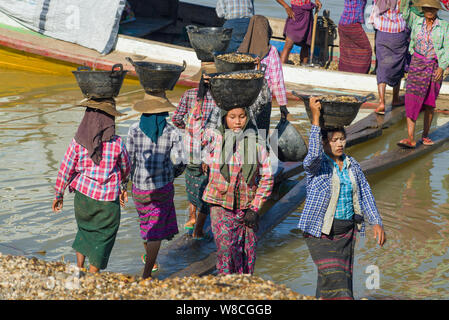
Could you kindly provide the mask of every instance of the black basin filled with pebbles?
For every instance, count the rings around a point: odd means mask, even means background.
[[[254,54],[246,53],[232,52],[234,53],[214,52],[214,59],[217,72],[228,72],[244,70],[255,70],[256,63],[258,56]]]
[[[242,70],[244,71],[239,71],[220,73],[206,74],[209,76],[210,88],[211,94],[217,104],[220,108],[228,111],[234,108],[245,108],[250,106],[254,103],[258,96],[262,87],[264,78],[264,70]]]

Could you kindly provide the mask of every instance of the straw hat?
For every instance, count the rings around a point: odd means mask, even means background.
[[[133,109],[138,112],[151,114],[155,113],[168,112],[174,111],[176,109],[173,105],[167,98],[164,92],[163,97],[149,94],[145,94],[144,99],[134,104]]]
[[[419,0],[413,4],[413,6],[418,7],[426,7],[435,8],[441,10],[445,10],[441,5],[439,0]]]
[[[101,110],[113,116],[117,117],[127,115],[118,111],[117,112],[115,100],[112,98],[99,99],[85,98],[78,103],[77,106],[82,107],[88,107]]]

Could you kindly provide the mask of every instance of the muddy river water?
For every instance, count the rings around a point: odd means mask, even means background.
[[[75,261],[75,253],[71,247],[76,231],[73,207],[73,194],[66,193],[63,212],[57,215],[51,211],[54,184],[61,159],[78,126],[84,110],[72,105],[83,98],[72,75],[43,74],[9,69],[0,69],[0,191],[0,253],[35,256],[48,260]],[[372,230],[368,229],[366,239],[358,238],[354,271],[355,297],[388,298],[394,297],[440,299],[449,297],[449,142],[433,152],[396,168],[368,177],[383,219],[388,240],[384,248],[379,248],[372,237]],[[310,257],[302,235],[296,226],[302,208],[300,207],[258,243],[256,275],[285,285],[302,294],[315,295],[316,269]],[[122,213],[121,225],[107,270],[135,274],[143,268],[140,258],[143,248],[139,235],[137,215],[131,199]],[[346,151],[360,161],[396,148],[395,143],[406,134],[405,120],[385,131],[384,135],[368,142],[350,148]],[[132,115],[131,104],[144,95],[137,80],[126,80],[117,101],[119,110]],[[180,230],[186,219],[187,204],[184,176],[175,179],[175,202]],[[307,135],[310,126],[304,109],[292,101],[290,110],[301,133]],[[125,118],[117,121],[117,133],[126,138],[128,128],[138,117]],[[172,102],[177,102],[185,88],[177,88],[168,95]],[[437,114],[433,126],[449,122],[449,116]],[[279,117],[278,108],[273,108],[271,126],[275,126]],[[365,116],[372,110],[361,110],[358,118]],[[417,126],[418,131],[422,130],[421,117]]]

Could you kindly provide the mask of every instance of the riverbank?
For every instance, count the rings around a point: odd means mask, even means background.
[[[0,253],[0,300],[155,300],[256,300],[315,300],[314,297],[300,295],[283,285],[279,285],[255,276],[241,275],[190,277],[159,280],[155,279],[145,280],[141,278],[118,273],[104,272],[97,274],[87,273],[71,264],[67,264],[61,261],[49,262],[35,258],[28,258],[20,256],[4,255]]]

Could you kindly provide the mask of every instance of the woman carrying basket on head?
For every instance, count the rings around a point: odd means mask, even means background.
[[[86,109],[83,119],[65,154],[58,173],[55,189],[55,199],[52,206],[54,212],[62,211],[64,191],[68,186],[70,192],[75,192],[74,207],[78,231],[72,246],[76,251],[77,266],[83,269],[86,255],[89,260],[89,272],[96,272],[107,267],[110,256],[120,224],[120,205],[124,206],[124,200],[126,196],[126,180],[130,170],[129,156],[125,145],[120,136],[116,135],[115,128],[115,117],[123,115],[115,109],[115,102],[111,99],[104,99],[100,102],[90,100],[82,104]]]
[[[352,281],[355,241],[357,232],[364,234],[364,219],[373,225],[374,236],[381,247],[385,242],[385,234],[380,216],[369,184],[358,162],[353,158],[345,154],[346,134],[344,128],[339,128],[326,130],[319,127],[321,105],[315,96],[309,100],[312,114],[312,124],[309,137],[309,150],[303,164],[307,177],[307,195],[303,212],[300,217],[298,226],[304,233],[305,240],[312,258],[318,270],[316,297],[322,299],[353,299],[353,288]]]

